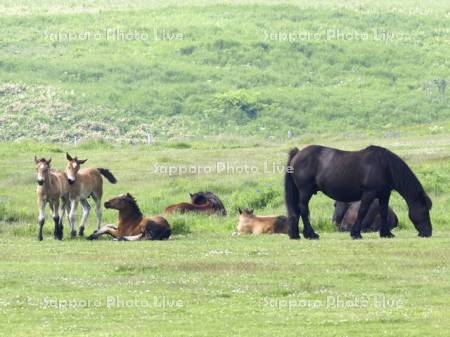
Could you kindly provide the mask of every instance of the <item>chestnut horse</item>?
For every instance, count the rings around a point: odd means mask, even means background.
[[[171,228],[166,219],[160,216],[150,217],[144,217],[135,199],[131,194],[127,193],[126,195],[122,195],[105,202],[105,208],[111,209],[115,209],[119,211],[119,222],[118,227],[111,225],[107,225],[96,231],[87,238],[90,240],[98,239],[102,235],[107,234],[117,239],[130,241],[139,240],[167,240],[171,234]]]
[[[63,171],[57,170],[51,168],[51,159],[47,160],[44,158],[39,159],[35,156],[34,160],[35,160],[37,175],[37,200],[39,211],[39,215],[38,219],[39,227],[38,239],[43,241],[43,228],[45,221],[45,211],[47,203],[48,203],[51,209],[55,226],[54,231],[54,238],[60,241],[63,237],[63,226],[62,222],[65,214],[66,207],[68,207],[68,189],[69,189],[66,176]]]
[[[257,216],[253,214],[253,209],[243,209],[243,210],[239,208],[239,222],[237,226],[237,230],[239,234],[268,234],[279,233],[288,234],[289,226],[288,218],[285,216]]]
[[[199,192],[193,194],[189,193],[191,199],[191,203],[187,203],[185,202],[168,206],[165,210],[165,214],[172,214],[177,212],[181,213],[192,212],[210,214],[215,214],[225,216],[226,214],[226,210],[222,202],[216,195],[211,192]]]
[[[67,180],[70,186],[69,190],[70,212],[69,217],[71,228],[71,236],[76,238],[76,212],[79,202],[83,208],[83,213],[80,225],[79,236],[83,236],[86,222],[91,208],[87,200],[91,196],[94,200],[96,204],[97,225],[97,229],[100,229],[102,217],[102,208],[101,201],[103,193],[103,183],[102,174],[110,183],[115,184],[117,180],[108,169],[100,168],[91,168],[81,169],[81,165],[85,163],[88,159],[80,160],[76,157],[72,157],[66,152],[66,156],[68,163],[65,171],[67,176]]]

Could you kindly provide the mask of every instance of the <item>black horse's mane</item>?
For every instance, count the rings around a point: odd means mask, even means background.
[[[211,205],[213,209],[224,215],[226,215],[226,210],[222,202],[214,193],[208,191],[206,192],[201,192],[195,193],[196,196],[201,197],[202,197],[208,201]]]
[[[414,173],[404,160],[394,153],[387,149],[382,147],[372,146],[368,148],[370,148],[375,151],[379,153],[381,159],[385,164],[386,162],[389,169],[394,187],[403,197],[409,197],[417,195],[422,192],[425,192],[422,185]]]
[[[130,194],[128,194],[126,195],[128,203],[135,216],[140,217],[144,216],[140,209],[135,198]]]

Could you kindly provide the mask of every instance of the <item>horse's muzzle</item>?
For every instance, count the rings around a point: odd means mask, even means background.
[[[73,185],[75,182],[75,180],[68,179],[68,181],[69,185]]]
[[[37,180],[37,184],[41,186],[44,184],[44,180]]]
[[[105,202],[104,205],[104,207],[108,209],[109,207],[110,209],[110,203],[109,202]]]

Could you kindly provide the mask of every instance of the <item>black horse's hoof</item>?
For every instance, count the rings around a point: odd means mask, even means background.
[[[301,239],[300,235],[296,235],[295,237],[295,235],[293,236],[289,235],[289,238],[292,240],[297,240]]]
[[[38,236],[38,240],[41,241],[43,240],[43,237],[42,236]]]
[[[352,233],[351,236],[353,240],[361,240],[363,238],[361,234],[359,233]]]
[[[394,238],[395,236],[393,233],[389,232],[385,233],[380,233],[380,237],[385,238]]]
[[[71,236],[72,240],[74,238],[76,238],[77,234],[76,230],[72,230],[71,232]]]
[[[313,232],[309,233],[304,233],[304,237],[311,240],[318,240],[320,237],[317,233]]]
[[[57,240],[62,240],[63,238],[63,229],[64,228],[60,227],[56,229],[54,233],[54,239]]]
[[[94,231],[92,234],[87,237],[87,240],[98,240],[98,236],[96,235],[97,231]]]
[[[79,231],[79,235],[80,237],[84,236],[84,230],[85,228],[84,227],[80,227]]]

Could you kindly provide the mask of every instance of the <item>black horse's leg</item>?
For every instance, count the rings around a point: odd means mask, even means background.
[[[300,213],[304,227],[303,232],[304,237],[310,239],[319,239],[319,235],[315,232],[311,225],[309,217],[310,212],[309,211],[309,202],[313,194],[313,189],[302,189],[299,194],[299,205]]]
[[[376,192],[374,191],[366,191],[362,196],[357,218],[356,222],[353,224],[351,232],[351,237],[354,239],[362,239],[361,233],[361,229],[363,220],[365,217],[373,201],[376,197]]]
[[[390,194],[387,194],[386,196],[379,198],[380,204],[380,212],[381,220],[380,233],[380,237],[388,238],[392,238],[396,236],[390,231],[388,220],[388,215]]]
[[[289,216],[288,221],[289,228],[288,229],[288,234],[290,239],[300,239],[299,228],[299,215],[295,214],[297,215],[293,215]]]

